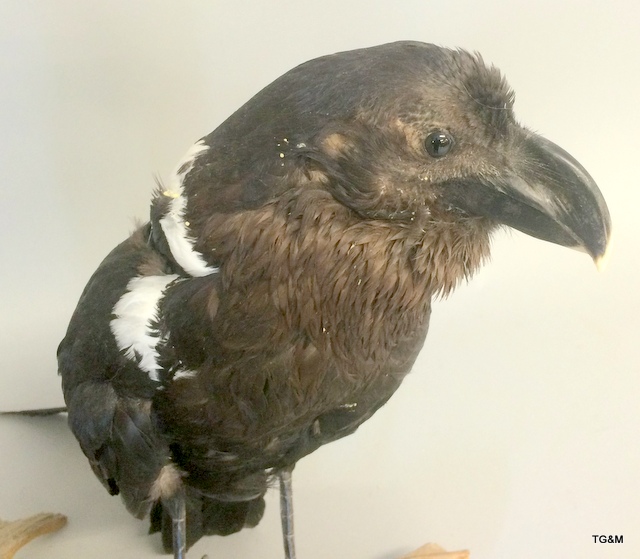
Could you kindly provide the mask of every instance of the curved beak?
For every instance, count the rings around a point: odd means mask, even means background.
[[[582,165],[564,150],[552,142],[536,135],[528,134],[518,147],[516,157],[512,159],[510,170],[501,175],[474,181],[464,181],[455,185],[453,203],[468,214],[484,216],[538,238],[561,245],[582,250],[588,253],[600,268],[610,239],[611,222],[607,205],[595,182]]]

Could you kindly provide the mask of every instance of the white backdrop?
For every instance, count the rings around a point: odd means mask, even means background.
[[[461,1],[219,1],[146,2],[140,1],[4,0],[0,8],[0,313],[1,335],[0,410],[62,404],[54,353],[85,282],[107,252],[130,232],[134,218],[146,218],[155,175],[165,178],[191,143],[211,130],[264,85],[298,63],[323,54],[402,39],[412,39],[477,50],[503,70],[517,94],[516,113],[522,122],[566,148],[591,172],[608,200],[614,224],[614,248],[607,270],[599,275],[587,256],[513,233],[496,236],[492,261],[472,282],[435,307],[429,339],[414,371],[391,402],[353,436],[325,447],[300,463],[294,475],[299,559],[335,557],[389,559],[431,540],[451,549],[470,548],[472,559],[566,558],[640,558],[640,413],[638,403],[640,388],[640,247],[638,161],[640,118],[640,10],[636,0],[515,2],[511,0]],[[0,421],[0,518],[15,518],[46,510],[67,513],[71,522],[64,532],[35,541],[21,556],[37,559],[157,557],[158,541],[97,483],[62,418],[31,420],[4,416]],[[276,491],[260,527],[228,538],[207,538],[194,547],[193,558],[281,557]],[[594,544],[592,534],[623,535],[624,544]]]

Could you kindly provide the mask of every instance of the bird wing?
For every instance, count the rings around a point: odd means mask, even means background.
[[[135,324],[134,316],[141,309],[131,300],[128,308],[120,308],[121,316],[114,314],[135,278],[168,277],[163,263],[146,243],[149,227],[140,229],[108,255],[91,278],[81,297],[66,334],[58,349],[59,370],[69,414],[69,424],[97,476],[111,494],[121,494],[130,512],[139,518],[145,516],[149,509],[149,492],[161,469],[169,460],[169,447],[158,435],[151,416],[151,399],[158,386],[149,373],[149,357],[143,342],[124,351],[117,343],[128,336],[134,338],[145,325]]]

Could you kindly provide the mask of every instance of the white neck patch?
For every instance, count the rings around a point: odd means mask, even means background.
[[[140,368],[146,372],[153,381],[159,381],[159,370],[157,345],[160,340],[160,334],[153,328],[152,323],[158,316],[158,307],[166,289],[170,283],[180,277],[175,274],[160,276],[140,276],[132,278],[127,285],[127,290],[116,303],[113,309],[114,318],[110,321],[110,328],[115,338],[118,347],[128,359],[137,360]]]
[[[202,277],[218,271],[217,267],[209,266],[202,254],[195,249],[195,241],[190,235],[189,224],[185,219],[185,214],[187,201],[183,185],[186,175],[191,171],[196,160],[201,154],[210,148],[201,140],[192,146],[179,163],[172,176],[168,187],[162,194],[170,198],[168,211],[159,221],[173,257],[178,264],[190,275],[196,277]]]

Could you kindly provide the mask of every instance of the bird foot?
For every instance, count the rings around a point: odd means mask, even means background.
[[[59,514],[42,513],[27,518],[14,521],[6,521],[0,520],[0,559],[12,559],[18,550],[38,536],[57,531],[66,525],[67,521],[66,516]]]
[[[466,550],[447,552],[439,545],[433,543],[428,543],[414,551],[401,557],[400,559],[470,559],[470,552]]]

